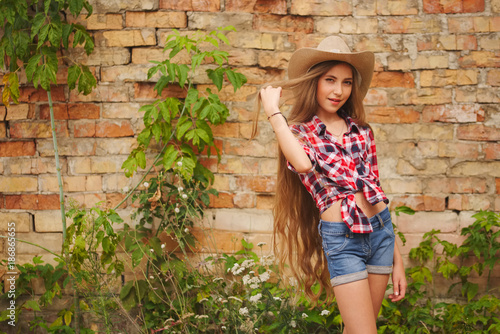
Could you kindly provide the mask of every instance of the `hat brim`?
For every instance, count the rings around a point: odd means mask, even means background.
[[[360,96],[364,98],[369,88],[372,79],[375,59],[373,53],[369,51],[343,53],[339,53],[319,50],[314,48],[301,48],[293,53],[292,57],[290,59],[288,69],[288,76],[290,79],[294,79],[304,75],[309,71],[312,66],[325,61],[341,61],[351,64],[358,72],[361,78],[361,82],[359,86]]]

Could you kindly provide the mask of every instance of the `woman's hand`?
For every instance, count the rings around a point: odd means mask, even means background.
[[[268,117],[275,113],[280,111],[279,108],[279,103],[281,95],[282,89],[281,87],[276,87],[268,86],[261,89],[260,94],[262,105],[267,116]]]
[[[403,299],[405,297],[407,285],[405,274],[404,266],[402,261],[395,261],[393,268],[392,278],[393,286],[393,293],[388,296],[388,297],[392,302],[396,302]]]

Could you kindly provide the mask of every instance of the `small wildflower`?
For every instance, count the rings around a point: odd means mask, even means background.
[[[324,310],[321,312],[321,316],[328,316],[330,313],[330,311],[328,310]]]
[[[208,315],[196,315],[195,318],[198,319],[209,318]]]
[[[270,276],[269,272],[267,271],[263,273],[262,273],[259,278],[260,278],[261,283],[262,282],[267,282],[265,281],[269,280]]]
[[[260,242],[256,245],[259,247],[262,247],[263,246],[268,244],[265,242]]]
[[[145,188],[149,188],[149,184],[150,185],[148,182],[144,182],[143,185]]]
[[[178,192],[182,192],[184,189],[184,188],[180,186],[179,188],[178,186]]]
[[[253,283],[255,284],[250,284],[250,288],[252,289],[256,289],[259,288],[259,284],[257,284]]]
[[[278,301],[282,301],[283,300],[279,297],[274,297],[273,296],[274,300]]]
[[[243,276],[242,281],[243,279],[243,283],[246,285],[249,284],[250,278],[251,277],[247,274],[248,275]]]
[[[205,301],[209,301],[208,300],[207,298],[204,298],[199,301],[200,303]]]
[[[189,229],[187,228],[185,228],[184,231],[185,233],[189,233]]]
[[[221,329],[224,330],[226,329],[226,326],[221,326]]]
[[[150,252],[154,252],[154,248],[153,250],[151,247]]]
[[[179,213],[180,211],[180,210],[177,206],[174,210],[175,213]]]
[[[123,192],[125,193],[128,193],[130,189],[128,186],[126,186],[123,188]]]
[[[255,303],[260,302],[258,301],[262,298],[262,294],[261,293],[257,293],[256,295],[250,297],[249,300],[251,302]]]
[[[302,318],[304,319],[308,317],[308,315],[304,313],[302,313]]]
[[[180,162],[177,162],[177,166],[181,167],[182,165],[182,161],[178,161]]]
[[[150,279],[154,279],[154,276],[150,275],[149,277]]]
[[[220,281],[218,280],[223,280],[223,278],[221,277],[217,277],[213,279],[213,282]]]
[[[290,322],[290,326],[294,328],[296,328],[296,324],[295,320],[291,320]]]
[[[248,308],[246,307],[241,308],[239,309],[239,313],[244,316],[249,314]]]
[[[185,199],[189,198],[188,197],[186,194],[182,194],[182,198]]]
[[[167,246],[165,244],[161,244],[161,248],[163,249]]]

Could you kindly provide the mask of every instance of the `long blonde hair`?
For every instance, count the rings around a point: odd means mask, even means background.
[[[278,258],[281,271],[287,263],[292,274],[303,288],[305,293],[311,298],[312,304],[316,304],[322,292],[326,291],[326,302],[330,302],[333,296],[326,259],[323,252],[321,239],[317,229],[320,217],[319,211],[312,197],[306,190],[297,174],[289,170],[287,166],[287,161],[280,148],[278,148],[278,161],[277,184],[275,203],[273,210],[274,222],[273,234],[274,242],[274,252]],[[334,66],[341,62],[335,61],[327,61],[315,65],[302,77],[287,81],[273,83],[273,86],[281,86],[284,92],[289,91],[293,93],[293,106],[289,115],[289,122],[294,123],[302,123],[310,121],[316,113],[318,106],[316,98],[317,87],[319,78]],[[353,82],[351,95],[343,107],[344,115],[350,116],[359,126],[368,126],[365,120],[365,111],[359,93],[355,68],[351,66],[353,73]],[[260,93],[256,100],[256,115],[254,119],[252,138],[256,135],[260,105]],[[320,289],[316,294],[312,288],[317,281],[320,285]]]

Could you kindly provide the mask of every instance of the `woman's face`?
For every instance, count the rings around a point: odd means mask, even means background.
[[[318,104],[318,109],[316,114],[321,118],[321,115],[329,117],[336,113],[346,102],[351,95],[353,82],[353,73],[351,67],[345,63],[340,63],[330,68],[324,75],[319,78],[316,97]]]

